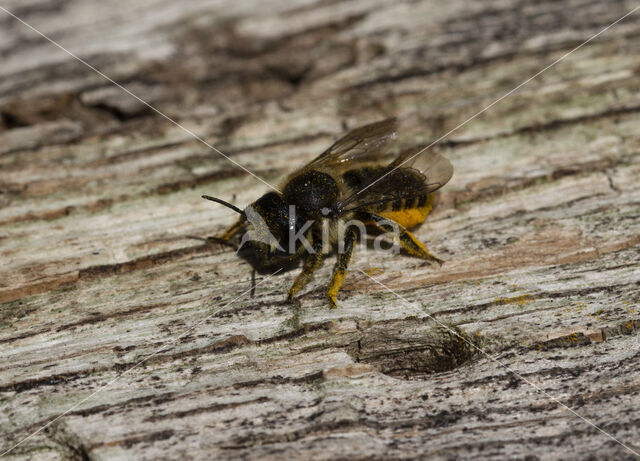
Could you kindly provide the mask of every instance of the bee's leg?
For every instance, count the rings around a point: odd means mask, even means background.
[[[377,215],[371,214],[370,217],[378,227],[384,230],[389,229],[393,232],[397,232],[398,233],[397,237],[400,245],[408,254],[430,262],[437,262],[440,266],[445,262],[431,253],[422,242],[421,242],[408,230],[396,222],[391,222],[386,218]]]
[[[221,243],[224,245],[228,245],[235,248],[236,245],[230,242],[231,238],[239,232],[243,228],[244,224],[247,220],[244,216],[240,216],[236,222],[230,227],[221,234],[211,237],[207,237],[207,241],[212,242],[216,242]]]
[[[338,258],[334,268],[331,281],[326,294],[331,308],[337,308],[336,299],[339,291],[344,281],[348,265],[351,258],[358,235],[357,231],[353,227],[349,227],[345,233],[344,246],[344,251],[338,253]]]
[[[300,291],[309,281],[312,275],[317,269],[321,267],[324,260],[324,256],[322,253],[321,249],[316,248],[314,244],[315,253],[308,254],[304,262],[302,272],[297,277],[290,289],[287,296],[287,302],[291,302],[296,293]]]
[[[237,232],[241,230],[246,220],[245,216],[241,216],[234,224],[227,229],[221,234],[215,236],[211,239],[222,243],[228,242]]]

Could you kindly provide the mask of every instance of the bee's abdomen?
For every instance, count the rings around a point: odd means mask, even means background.
[[[364,188],[386,173],[390,169],[387,167],[373,166],[375,167],[365,167],[346,171],[342,177],[345,184],[350,190],[358,191]]]
[[[433,194],[425,194],[419,196],[406,199],[395,200],[391,205],[383,206],[383,209],[377,210],[376,213],[381,216],[396,222],[406,228],[410,228],[424,222],[431,210],[433,205]]]
[[[424,221],[431,210],[433,203],[433,194],[423,193],[391,201],[383,202],[370,208],[370,211],[394,221],[407,228],[412,227]],[[366,167],[347,171],[343,175],[343,180],[346,186],[355,191],[361,190],[391,170],[389,167]],[[388,178],[393,181],[393,187],[399,194],[404,191],[419,190],[423,187],[424,177],[409,170],[395,170]]]
[[[418,196],[400,199],[382,205],[379,211],[400,211],[409,209],[420,208],[424,207],[427,203],[429,194],[425,193]]]

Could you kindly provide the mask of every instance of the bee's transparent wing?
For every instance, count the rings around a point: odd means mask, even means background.
[[[304,169],[312,168],[316,169],[352,166],[357,163],[364,162],[373,162],[380,158],[389,142],[397,138],[397,121],[394,117],[359,127],[350,131],[317,157],[304,167]]]
[[[384,203],[392,202],[401,199],[407,199],[435,191],[444,186],[449,181],[453,174],[453,167],[447,158],[437,153],[419,148],[413,148],[402,153],[386,168],[381,170],[381,174],[376,178],[372,178],[368,185],[360,187],[338,203],[338,210],[342,213],[378,206]]]
[[[437,189],[445,185],[450,180],[453,175],[453,166],[447,158],[440,154],[429,150],[423,147],[414,147],[400,154],[389,166],[393,168],[411,168],[421,173],[425,178],[425,184],[437,185]]]

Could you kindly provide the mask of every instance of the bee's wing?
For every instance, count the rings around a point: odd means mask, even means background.
[[[324,168],[351,167],[358,163],[376,161],[384,152],[384,148],[388,146],[389,142],[397,138],[397,121],[394,117],[359,127],[349,132],[337,141],[325,151],[303,168],[305,169],[312,168],[317,169]]]
[[[413,148],[402,153],[376,178],[372,179],[368,185],[359,188],[338,203],[338,210],[342,213],[350,211],[359,210],[394,201],[418,196],[427,193],[433,192],[442,187],[449,181],[453,174],[453,167],[447,158],[437,153],[430,151],[424,151],[420,148]]]
[[[450,180],[453,175],[453,166],[447,158],[438,153],[431,151],[424,147],[415,147],[401,153],[389,166],[393,168],[411,168],[419,172],[425,177],[426,183],[436,186],[432,191],[434,191],[444,186]]]

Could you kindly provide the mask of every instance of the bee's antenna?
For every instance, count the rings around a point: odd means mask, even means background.
[[[219,203],[233,210],[242,215],[245,215],[245,212],[237,207],[225,201],[218,198],[213,197],[206,195],[202,195],[202,198],[215,202]]]

